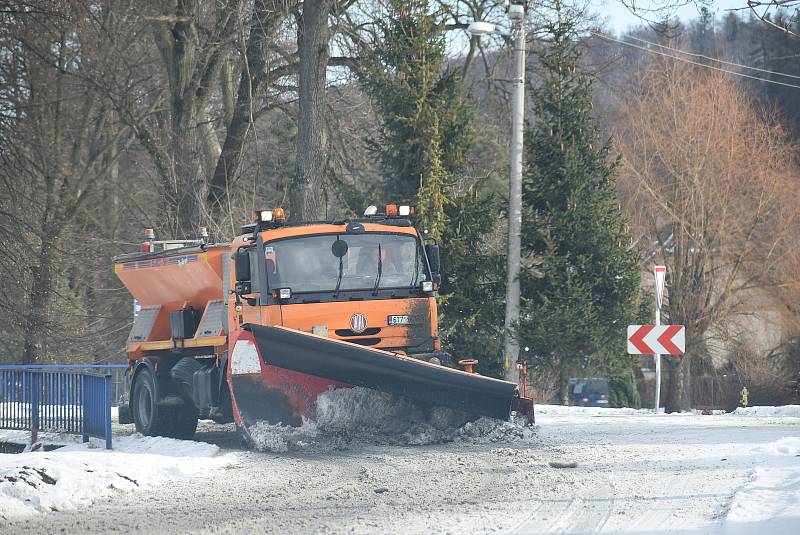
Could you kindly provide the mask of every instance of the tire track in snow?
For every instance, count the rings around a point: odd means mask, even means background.
[[[686,501],[686,493],[689,486],[689,480],[694,478],[692,472],[682,473],[674,472],[674,465],[671,472],[668,476],[661,472],[658,477],[659,483],[657,490],[658,495],[650,498],[634,497],[631,501],[635,500],[638,506],[639,512],[627,526],[630,531],[644,531],[656,530],[660,532],[672,532],[675,528],[675,513],[681,510],[685,504],[680,502]],[[652,507],[653,502],[661,504],[657,507]]]
[[[594,485],[582,488],[581,495],[568,499],[541,500],[537,501],[530,515],[519,525],[512,530],[509,535],[548,535],[578,533],[584,534],[601,532],[614,509],[616,492],[613,484],[607,476],[594,474]],[[584,475],[584,472],[576,472],[576,475]]]

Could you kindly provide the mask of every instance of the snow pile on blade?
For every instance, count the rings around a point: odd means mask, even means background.
[[[318,397],[315,417],[304,419],[303,426],[295,427],[258,422],[249,428],[250,440],[254,449],[279,453],[290,451],[330,451],[373,445],[413,446],[446,443],[460,440],[476,443],[505,442],[520,440],[531,440],[534,431],[528,427],[483,417],[471,422],[468,416],[459,411],[443,407],[423,408],[403,398],[361,387],[328,390]]]

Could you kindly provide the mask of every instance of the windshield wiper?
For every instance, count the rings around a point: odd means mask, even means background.
[[[379,242],[378,249],[378,258],[377,275],[373,289],[373,296],[377,295],[377,293],[382,273],[382,262],[381,245]]]
[[[343,255],[339,256],[338,275],[336,284],[333,296],[333,298],[337,298],[343,276]],[[339,239],[337,235],[337,240]]]

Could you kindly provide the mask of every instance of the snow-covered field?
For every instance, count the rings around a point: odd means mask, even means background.
[[[462,426],[441,414],[413,414],[414,407],[392,408],[384,398],[355,393],[371,410],[372,416],[350,412],[353,399],[328,399],[319,419],[296,431],[266,427],[259,432],[263,452],[230,449],[237,442],[234,435],[203,426],[195,442],[127,436],[116,436],[114,452],[74,444],[57,451],[0,455],[0,533],[68,532],[227,533],[648,533],[796,535],[800,532],[800,406],[741,409],[734,414],[653,415],[647,411],[537,406],[537,425],[530,430],[484,419]],[[116,426],[122,435],[131,433],[130,426]]]

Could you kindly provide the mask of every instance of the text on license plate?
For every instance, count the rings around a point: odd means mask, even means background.
[[[388,318],[388,326],[399,325],[405,325],[409,324],[409,316],[405,315],[389,315]]]

